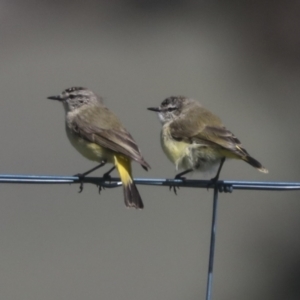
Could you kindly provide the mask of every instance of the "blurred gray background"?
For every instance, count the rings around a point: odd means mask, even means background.
[[[192,1],[184,0],[42,1],[0,0],[0,74],[1,108],[0,112],[1,160],[1,173],[18,174],[70,175],[87,170],[96,165],[79,155],[68,142],[64,129],[64,112],[60,104],[46,100],[47,96],[54,95],[71,86],[85,86],[103,96],[108,107],[116,113],[135,138],[152,169],[147,173],[137,164],[133,164],[134,177],[171,178],[176,174],[174,167],[163,154],[159,142],[160,124],[156,115],[145,108],[157,105],[165,98],[172,95],[183,95],[196,98],[222,118],[226,126],[240,138],[246,149],[271,172],[266,176],[245,163],[237,161],[226,162],[220,179],[284,181],[300,181],[299,135],[300,85],[300,1]],[[86,184],[83,193],[78,194],[78,185],[0,185],[0,299],[36,299],[150,299],[205,299],[212,201],[212,191],[180,188],[177,196],[165,188],[138,186],[146,207],[142,212],[124,208],[122,189],[105,190],[99,195],[95,186]],[[231,194],[220,194],[213,299],[254,299],[300,299],[300,240],[299,236],[300,216],[299,192],[274,192],[236,191]],[[100,177],[108,167],[93,174]],[[203,178],[201,174],[195,173],[192,178]]]

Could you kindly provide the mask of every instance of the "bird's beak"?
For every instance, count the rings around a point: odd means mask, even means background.
[[[158,107],[151,107],[146,109],[148,109],[148,110],[156,112],[160,112],[162,110]]]
[[[62,98],[59,94],[58,96],[51,96],[47,97],[47,99],[61,101],[63,100],[63,96]]]

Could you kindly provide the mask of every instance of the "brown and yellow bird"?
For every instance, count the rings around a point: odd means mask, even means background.
[[[216,176],[211,180],[215,182],[218,180],[221,169],[226,158],[240,159],[246,162],[261,172],[268,173],[268,170],[265,168],[244,149],[240,142],[231,131],[227,130],[220,119],[208,110],[203,107],[198,101],[181,96],[177,97],[170,97],[164,100],[159,107],[151,107],[147,110],[156,111],[162,124],[161,139],[161,144],[164,152],[171,162],[175,164],[176,169],[183,169],[184,171],[178,174],[175,178],[181,178],[185,174],[195,170],[204,172],[209,171],[219,165]]]
[[[134,207],[140,209],[144,207],[142,200],[132,177],[131,162],[133,160],[137,162],[146,170],[151,166],[144,160],[136,143],[128,131],[123,126],[115,114],[110,111],[104,104],[102,98],[90,90],[80,87],[73,87],[65,90],[60,95],[47,97],[48,99],[57,100],[63,103],[66,114],[66,132],[71,144],[75,147],[77,151],[90,160],[99,162],[101,166],[107,163],[111,163],[115,166],[107,173],[109,173],[116,167],[118,171],[123,185],[125,204],[128,207]],[[97,167],[82,174],[86,175],[97,168]]]

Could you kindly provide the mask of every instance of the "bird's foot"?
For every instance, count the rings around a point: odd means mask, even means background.
[[[105,187],[100,185],[97,185],[98,189],[98,193],[101,194],[101,191],[105,189]]]
[[[105,172],[107,173],[104,173],[102,177],[103,177],[104,181],[109,181],[107,182],[111,183],[111,177],[110,172]]]
[[[175,194],[176,196],[177,194],[177,189],[181,188],[179,186],[171,185],[169,187],[170,192],[172,189]],[[184,177],[179,174],[175,176],[174,179],[177,180],[179,179],[184,181],[186,178],[187,177]]]
[[[83,180],[85,176],[84,174],[78,173],[79,174],[75,174],[74,177],[78,177],[79,179],[80,184],[78,193],[81,193],[83,190],[84,185]]]

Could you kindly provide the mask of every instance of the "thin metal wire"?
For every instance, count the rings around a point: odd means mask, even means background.
[[[134,183],[141,185],[166,186],[187,187],[207,189],[208,185],[214,188],[214,193],[212,213],[212,218],[211,233],[209,255],[209,261],[207,281],[206,300],[210,300],[212,293],[213,270],[215,247],[217,213],[218,197],[218,193],[221,192],[230,193],[234,190],[257,190],[280,191],[300,190],[300,182],[271,182],[249,181],[219,181],[215,184],[211,184],[210,180],[192,180],[145,178],[135,178]],[[108,183],[107,178],[99,177],[88,177],[80,178],[77,176],[57,176],[35,175],[18,175],[0,174],[0,183],[25,184],[74,184],[89,183],[94,184],[100,187],[111,188],[120,187],[122,183],[119,178],[111,178]]]
[[[77,176],[58,176],[36,175],[20,175],[0,174],[0,183],[31,184],[75,184],[86,183],[95,184],[95,185],[109,188],[118,187],[122,185],[122,184],[119,178],[111,178],[109,182],[105,178],[99,177],[88,177],[80,178]],[[219,192],[231,192],[234,190],[272,190],[276,191],[281,190],[300,190],[300,182],[272,182],[250,181],[218,181],[216,184],[218,187]],[[136,184],[141,185],[168,186],[202,188],[206,189],[210,181],[208,180],[192,180],[170,179],[144,178],[135,178],[134,180]],[[214,187],[213,183],[210,187]]]
[[[215,186],[214,189],[213,205],[212,212],[212,218],[211,233],[210,242],[209,257],[209,261],[207,279],[206,300],[210,300],[211,299],[212,291],[213,273],[214,257],[215,249],[216,231],[217,213],[218,199],[218,195],[219,189],[218,191],[218,186]]]

